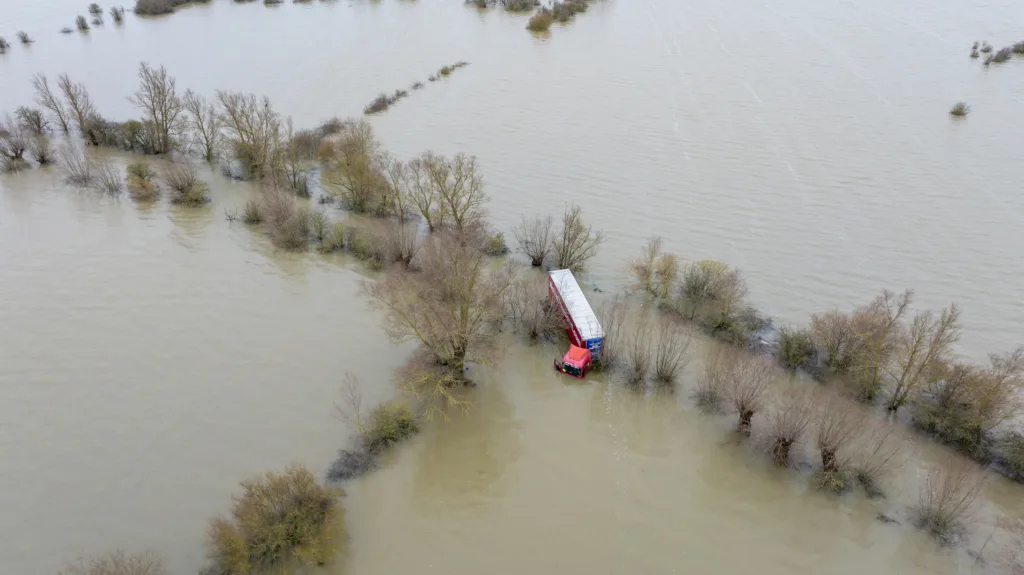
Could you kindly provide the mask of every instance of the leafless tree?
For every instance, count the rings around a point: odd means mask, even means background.
[[[917,313],[907,329],[901,330],[893,362],[886,370],[895,382],[888,404],[889,411],[895,411],[905,404],[913,391],[926,381],[930,372],[942,361],[948,358],[952,352],[952,347],[960,338],[959,308],[953,303],[949,308],[943,309],[937,319],[930,311]]]
[[[138,90],[128,98],[129,102],[142,111],[143,122],[151,123],[155,131],[155,154],[166,154],[176,149],[180,137],[187,125],[184,102],[176,90],[176,79],[169,75],[165,67],[153,68],[144,62],[139,65],[138,75],[140,83]]]
[[[283,135],[283,142],[276,143],[275,147],[280,151],[283,173],[289,187],[297,196],[308,198],[310,194],[308,179],[303,168],[305,163],[313,157],[301,138],[296,136],[291,117],[285,120]]]
[[[160,555],[153,551],[134,552],[130,553],[122,550],[117,550],[97,556],[80,558],[66,566],[59,575],[163,575],[167,573]]]
[[[448,220],[447,208],[440,196],[439,191],[431,179],[429,166],[423,156],[412,160],[408,164],[411,195],[412,203],[423,218],[427,225],[429,232],[434,232],[443,228]]]
[[[222,120],[218,113],[215,105],[191,90],[186,90],[182,103],[187,116],[194,140],[198,145],[201,155],[209,163],[215,159],[219,144],[222,126]]]
[[[652,335],[650,327],[650,319],[647,313],[641,313],[632,327],[630,338],[627,343],[626,357],[627,361],[627,381],[630,385],[642,386],[650,370],[652,362]]]
[[[514,328],[523,333],[532,341],[536,341],[551,337],[564,328],[562,316],[556,306],[552,304],[549,298],[547,278],[539,274],[530,273],[519,275],[504,295],[504,304],[507,317]]]
[[[429,237],[418,256],[420,272],[412,273],[397,268],[379,281],[364,283],[365,291],[374,305],[387,312],[387,332],[395,341],[418,340],[431,354],[437,363],[448,367],[461,375],[466,362],[488,363],[493,359],[495,329],[503,314],[502,297],[515,280],[515,271],[507,265],[497,270],[490,269],[484,256],[477,247],[452,231]]]
[[[758,355],[753,355],[737,349],[731,358],[732,364],[725,382],[726,388],[726,396],[738,416],[738,423],[737,430],[741,435],[750,436],[752,417],[763,408],[763,395],[777,376],[775,365],[766,357]]]
[[[971,461],[961,457],[951,456],[939,465],[928,470],[922,485],[916,510],[918,525],[941,540],[947,541],[958,533],[970,519],[976,501],[982,490],[987,479],[983,470]]]
[[[820,398],[814,418],[814,424],[816,428],[815,445],[820,454],[823,474],[828,475],[844,472],[849,466],[851,455],[848,451],[864,428],[865,418],[862,412],[845,397],[836,392],[824,392]]]
[[[75,123],[79,131],[84,137],[88,137],[90,125],[99,116],[83,83],[74,83],[65,72],[59,76],[57,84],[68,104],[69,116]]]
[[[449,158],[428,152],[420,158],[430,181],[436,190],[436,195],[446,215],[451,221],[451,225],[459,232],[479,223],[483,216],[483,205],[488,199],[483,187],[483,180],[477,169],[476,157],[461,153]]]
[[[58,157],[58,166],[63,175],[66,182],[79,187],[85,187],[89,186],[93,183],[95,176],[95,167],[92,161],[86,157],[83,151],[72,144],[68,144],[63,147]]]
[[[124,189],[124,181],[120,173],[114,165],[109,161],[103,161],[96,164],[94,185],[97,191],[113,195],[120,194]]]
[[[207,184],[200,178],[195,166],[190,163],[175,163],[163,171],[163,182],[175,193],[171,202],[193,206],[198,206],[208,201],[207,193],[209,189]]]
[[[520,224],[513,229],[513,234],[521,251],[530,259],[532,267],[541,267],[547,259],[553,248],[554,232],[554,223],[552,217],[549,215],[544,217],[536,216],[529,218],[523,216]]]
[[[363,397],[359,379],[353,374],[347,371],[344,376],[341,392],[341,398],[340,403],[335,403],[335,412],[337,417],[355,428],[358,433],[365,434],[366,427],[362,411],[362,403]]]
[[[418,253],[423,244],[420,237],[418,225],[410,223],[405,223],[395,220],[386,220],[375,223],[372,227],[372,233],[374,237],[374,241],[378,243],[381,251],[388,263],[394,262],[399,263],[408,268]]]
[[[55,153],[48,136],[44,134],[40,134],[31,138],[29,142],[29,152],[33,159],[41,165],[51,164],[54,160]]]
[[[767,435],[770,445],[770,455],[773,462],[780,466],[789,466],[793,447],[801,442],[807,429],[812,422],[813,414],[809,393],[804,389],[789,387],[782,391],[776,399],[775,404],[769,415],[769,421]]]
[[[702,374],[698,379],[693,398],[702,411],[709,413],[719,413],[723,411],[731,378],[739,350],[729,346],[715,344],[707,354],[705,358]]]
[[[613,369],[622,362],[626,344],[625,322],[626,324],[627,306],[625,301],[622,297],[618,296],[611,300],[603,302],[597,309],[597,313],[604,335],[599,361],[601,368],[605,370]]]
[[[29,135],[23,125],[16,121],[8,113],[4,118],[0,119],[0,154],[12,160],[22,160],[24,153],[28,147],[30,142]]]
[[[379,153],[378,160],[383,176],[383,182],[386,187],[386,193],[384,194],[388,201],[390,214],[394,216],[400,223],[406,223],[412,215],[414,210],[410,177],[410,172],[406,164],[385,151]]]
[[[856,360],[852,369],[858,394],[863,400],[872,401],[881,389],[886,374],[886,370],[898,345],[897,336],[900,331],[901,321],[913,299],[913,292],[909,289],[898,295],[885,289],[873,302],[854,311],[851,321],[856,335],[858,353],[854,356]]]
[[[645,245],[640,256],[630,262],[629,269],[633,288],[641,290],[657,298],[667,297],[678,278],[680,268],[678,256],[662,251],[663,243],[661,237],[652,237]]]
[[[385,216],[391,208],[391,198],[386,197],[387,189],[387,181],[377,161],[380,148],[368,121],[362,120],[345,122],[334,150],[335,154],[328,162],[328,169],[325,171],[323,181],[329,192],[340,200],[349,209],[358,213],[372,212]]]
[[[33,136],[42,135],[47,130],[49,123],[42,111],[38,109],[21,106],[16,111],[15,115],[19,124]]]
[[[582,217],[582,209],[578,206],[572,205],[567,207],[563,215],[561,225],[555,235],[553,250],[556,269],[570,269],[577,273],[585,268],[586,263],[596,255],[599,246],[603,240],[603,235],[599,232],[594,232],[591,226],[585,223]]]
[[[235,158],[240,161],[248,175],[259,178],[275,176],[277,168],[274,164],[275,158],[275,145],[280,139],[281,122],[280,117],[273,109],[267,97],[258,98],[254,95],[234,92],[218,91],[217,98],[220,108],[220,116]]]
[[[841,374],[849,370],[854,363],[859,353],[860,339],[855,329],[850,315],[836,309],[820,314],[812,314],[810,326],[813,341],[816,347],[824,351],[825,365],[831,371]]]
[[[896,429],[895,424],[883,421],[865,422],[865,427],[852,444],[851,449],[850,467],[854,477],[871,497],[883,496],[882,482],[894,470],[905,462],[904,444],[894,434]]]
[[[685,368],[689,362],[689,352],[691,344],[691,334],[685,327],[680,325],[676,319],[662,316],[658,318],[654,335],[653,352],[653,372],[655,381],[661,385],[670,386],[674,384],[680,374]]]
[[[36,74],[33,78],[33,85],[36,92],[36,100],[37,104],[52,114],[61,129],[65,134],[69,134],[70,115],[60,97],[51,90],[46,76],[42,74]]]

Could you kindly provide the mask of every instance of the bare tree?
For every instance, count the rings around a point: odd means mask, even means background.
[[[221,118],[217,112],[216,106],[191,90],[187,90],[182,101],[192,132],[194,141],[198,144],[201,155],[209,163],[215,159],[219,143],[222,126]]]
[[[44,133],[33,137],[29,142],[29,152],[33,159],[42,166],[53,162],[55,153],[48,137]]]
[[[840,491],[846,488],[845,474],[850,464],[850,448],[864,428],[865,419],[863,413],[845,397],[835,392],[826,392],[819,403],[814,419],[814,424],[816,428],[815,445],[819,452],[822,466],[820,477],[820,485],[835,491]]]
[[[443,233],[429,237],[419,255],[421,273],[411,273],[397,268],[378,282],[364,282],[365,291],[373,304],[387,312],[387,331],[394,341],[416,340],[422,343],[440,365],[446,366],[461,375],[466,362],[488,363],[493,359],[495,329],[503,314],[502,296],[515,280],[515,272],[508,266],[496,270],[490,269],[484,256],[477,247],[455,233]]]
[[[259,99],[254,95],[233,92],[217,91],[217,99],[221,109],[220,116],[235,158],[241,162],[247,174],[259,178],[275,176],[275,145],[280,139],[281,122],[280,117],[273,109],[267,96]]]
[[[706,356],[702,373],[698,379],[693,398],[702,411],[709,413],[719,413],[723,411],[727,396],[731,374],[734,368],[736,355],[739,351],[732,347],[715,344]]]
[[[916,510],[918,526],[928,531],[941,540],[948,540],[957,534],[971,518],[974,505],[984,486],[986,479],[985,472],[972,462],[961,457],[951,456],[941,464],[929,470],[922,485]]]
[[[854,363],[859,353],[860,343],[859,335],[854,328],[851,316],[836,309],[820,314],[812,314],[810,326],[813,341],[816,346],[824,351],[825,365],[831,371],[842,374],[849,370]]]
[[[504,294],[504,304],[507,317],[514,328],[523,333],[533,342],[552,337],[563,329],[563,320],[559,311],[549,298],[547,278],[541,275],[531,273],[519,275],[513,284]]]
[[[659,237],[654,237],[649,239],[642,249],[640,256],[630,261],[628,265],[629,273],[631,278],[632,288],[644,291],[652,295],[656,294],[655,285],[655,264],[661,254],[662,244],[662,239]]]
[[[12,160],[22,160],[24,153],[28,147],[30,142],[29,135],[23,125],[15,121],[8,113],[4,118],[0,119],[0,154]]]
[[[66,73],[59,75],[57,84],[68,103],[69,116],[75,123],[79,131],[84,137],[88,137],[91,123],[99,116],[83,83],[74,83]]]
[[[387,191],[387,181],[377,162],[380,146],[373,133],[372,128],[368,121],[363,119],[356,121],[351,121],[344,124],[334,151],[334,155],[328,162],[328,168],[324,174],[323,182],[330,193],[340,199],[347,208],[358,213],[374,212],[380,215],[386,215],[391,206],[391,198],[386,197]]]
[[[461,153],[449,158],[428,152],[419,159],[424,169],[446,216],[450,218],[452,226],[459,232],[479,223],[483,216],[483,206],[487,199],[483,186],[482,176],[478,173],[476,157]]]
[[[208,195],[209,187],[200,177],[194,165],[190,163],[176,163],[165,169],[162,175],[164,184],[174,192],[172,199],[172,203],[194,206],[202,205],[209,200]]]
[[[48,83],[47,77],[42,74],[37,74],[32,78],[33,86],[36,92],[36,101],[38,105],[47,110],[53,115],[62,131],[66,134],[70,133],[69,125],[70,119],[70,115],[59,96],[52,91]]]
[[[161,556],[153,551],[134,552],[130,553],[122,550],[117,550],[97,556],[80,558],[66,566],[59,575],[163,575],[167,573]]]
[[[383,182],[387,190],[385,196],[390,206],[388,211],[401,223],[407,222],[414,211],[409,169],[405,163],[385,151],[379,153],[378,160],[383,176]]]
[[[554,223],[552,217],[550,215],[543,217],[537,216],[530,218],[523,216],[520,224],[513,229],[513,234],[521,251],[530,259],[532,267],[541,267],[547,259],[553,248],[554,232]]]
[[[604,335],[602,346],[598,363],[602,369],[609,370],[621,363],[626,343],[624,330],[627,312],[627,305],[622,297],[618,296],[611,300],[604,302],[598,306],[597,313]]]
[[[124,180],[115,166],[109,160],[97,163],[95,171],[95,180],[94,184],[97,191],[113,195],[120,194],[124,188]]]
[[[673,385],[680,374],[685,368],[689,362],[689,353],[691,342],[691,336],[688,330],[671,317],[659,317],[654,335],[653,354],[653,370],[655,381],[662,385],[669,386]]]
[[[567,207],[563,215],[561,225],[554,238],[553,254],[555,258],[555,268],[560,269],[570,269],[575,272],[582,271],[585,267],[586,263],[596,255],[598,247],[604,241],[601,232],[594,232],[591,226],[586,224],[582,217],[582,209],[578,206],[572,205]]]
[[[936,319],[930,311],[918,313],[914,318],[909,327],[901,331],[894,361],[887,371],[894,381],[894,387],[887,406],[890,411],[895,411],[905,404],[913,391],[924,382],[938,363],[948,358],[952,351],[952,346],[960,337],[959,308],[953,303],[949,308],[944,309]]]
[[[865,425],[863,432],[859,434],[851,447],[852,454],[850,465],[854,477],[871,497],[883,497],[882,481],[896,468],[904,463],[904,444],[894,434],[896,429],[895,424],[883,421],[875,421]]]
[[[377,222],[372,228],[372,233],[387,263],[399,263],[406,268],[410,267],[413,260],[422,246],[418,225],[392,220]]]
[[[633,326],[631,335],[627,345],[627,382],[631,385],[642,386],[651,367],[652,359],[652,335],[649,325],[649,317],[647,313],[641,313]]]
[[[41,135],[49,128],[49,123],[42,111],[38,109],[22,106],[16,109],[15,115],[19,124],[33,136]]]
[[[354,427],[359,434],[366,434],[366,427],[362,411],[362,403],[363,397],[360,383],[357,377],[350,372],[346,372],[344,376],[341,392],[341,402],[335,404],[336,417]]]
[[[187,118],[184,114],[185,104],[176,91],[176,79],[169,75],[164,67],[152,68],[143,61],[139,67],[138,75],[140,83],[138,90],[127,100],[141,110],[143,121],[153,124],[155,132],[155,154],[166,154],[176,149],[180,137],[187,125]]]
[[[66,182],[79,187],[86,187],[92,185],[95,178],[95,167],[92,161],[86,157],[83,151],[77,147],[71,144],[67,144],[62,149],[58,157],[58,166],[63,175]]]
[[[430,232],[434,232],[443,228],[448,218],[447,208],[440,195],[439,191],[432,181],[428,164],[425,156],[411,160],[408,164],[411,199],[413,204],[424,219]]]
[[[750,436],[753,416],[764,407],[763,400],[764,393],[776,378],[775,365],[766,357],[752,355],[736,348],[731,358],[731,365],[725,382],[726,396],[738,416],[738,422],[737,431],[744,436]]]
[[[283,171],[289,187],[297,196],[307,198],[311,195],[309,190],[308,179],[303,169],[304,163],[312,158],[311,154],[301,138],[296,137],[291,117],[288,117],[285,122],[283,137],[284,141],[274,145],[280,152]]]
[[[767,434],[770,444],[770,453],[772,461],[778,466],[789,466],[792,448],[801,442],[806,431],[812,421],[813,413],[809,395],[806,390],[793,387],[785,389],[776,400],[774,408],[770,414]]]
[[[856,359],[853,369],[855,373],[854,383],[858,386],[857,392],[861,399],[872,401],[881,389],[886,371],[897,345],[897,335],[900,330],[901,321],[913,298],[913,292],[909,289],[898,295],[885,289],[881,294],[871,303],[855,311],[851,319],[856,335],[858,353],[852,357]]]

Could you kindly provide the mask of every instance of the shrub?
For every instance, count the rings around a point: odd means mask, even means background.
[[[510,12],[528,12],[533,10],[540,3],[536,0],[507,0],[505,3],[505,9]]]
[[[60,170],[63,174],[65,182],[80,187],[86,187],[92,184],[94,180],[94,166],[91,160],[87,158],[82,150],[72,145],[67,145],[58,156],[58,163]]]
[[[627,343],[626,352],[626,372],[627,382],[631,385],[639,386],[643,384],[650,370],[652,362],[652,350],[653,342],[647,314],[642,314],[633,328],[631,336]]]
[[[753,416],[763,408],[762,397],[776,377],[775,367],[767,357],[750,354],[742,350],[733,348],[730,353],[729,363],[725,376],[725,396],[738,416],[737,431],[744,436],[750,436]]]
[[[990,53],[993,51],[993,47],[986,42],[983,42],[981,49],[982,54],[983,53]]]
[[[338,453],[338,457],[328,469],[327,476],[328,481],[339,482],[348,480],[378,468],[379,464],[374,454],[362,445],[358,445],[351,449],[341,449]]]
[[[726,331],[736,324],[737,317],[742,308],[747,289],[746,284],[740,272],[723,263],[710,260],[704,260],[688,264],[683,271],[676,309],[685,316],[715,330]]]
[[[949,114],[958,117],[963,117],[967,115],[970,111],[970,107],[967,103],[963,102],[957,102],[950,110]]]
[[[6,52],[6,51],[10,46],[9,42],[4,37],[0,36],[0,54],[2,54]]]
[[[112,18],[116,24],[121,24],[123,21],[124,10],[122,7],[118,7],[114,6],[116,7],[111,7],[110,12]]]
[[[1024,480],[1024,435],[1014,431],[1011,431],[1004,434],[1000,439],[999,446],[1003,463],[1010,476],[1018,480]]]
[[[506,244],[503,232],[497,231],[497,232],[485,234],[483,241],[483,250],[485,254],[496,257],[505,255],[510,251]]]
[[[552,4],[551,11],[553,20],[562,23],[569,21],[577,13],[585,11],[587,6],[585,1],[581,0],[579,1],[567,0],[562,2],[557,1]]]
[[[864,419],[861,412],[844,397],[837,393],[828,393],[818,405],[813,421],[815,428],[815,446],[819,452],[821,461],[821,468],[815,478],[819,488],[836,492],[844,491],[848,488],[850,473],[850,450],[864,426]]]
[[[548,31],[554,20],[551,11],[545,8],[542,8],[529,18],[527,29],[532,32],[543,32]]]
[[[105,161],[97,164],[95,172],[95,186],[98,191],[114,195],[120,194],[124,187],[124,182],[119,172],[110,161]]]
[[[408,408],[399,404],[380,404],[372,411],[369,417],[365,434],[370,452],[376,452],[385,449],[415,434],[418,430],[418,425],[415,418]]]
[[[778,346],[780,362],[788,368],[795,369],[807,365],[814,356],[814,347],[809,329],[784,327],[779,330]]]
[[[264,208],[265,218],[270,228],[271,238],[274,245],[280,248],[291,250],[299,250],[304,248],[308,245],[310,234],[310,213],[308,209],[300,209],[295,199],[290,195],[280,191],[268,192],[264,197]]]
[[[27,45],[33,42],[33,41],[25,31],[19,31],[16,35],[22,45]]]
[[[366,249],[374,254],[374,258],[380,259],[382,263],[399,263],[408,268],[422,246],[418,225],[394,220],[386,220],[372,224],[368,237],[368,245]],[[361,249],[356,241],[353,246]]]
[[[335,222],[326,233],[316,250],[322,253],[328,253],[345,248],[346,227],[342,222]]]
[[[970,51],[970,56],[972,59],[976,59],[980,57],[980,54],[977,48],[972,48],[971,53]]]
[[[207,184],[201,180],[194,165],[190,164],[175,164],[163,171],[163,181],[174,193],[172,203],[194,206],[202,205],[210,200],[207,195],[209,189]]]
[[[767,435],[770,445],[770,456],[774,464],[785,467],[789,465],[793,447],[801,442],[806,431],[812,421],[813,414],[808,394],[803,390],[795,388],[788,388],[776,400],[774,408],[770,414]]]
[[[439,69],[438,74],[440,76],[446,77],[450,75],[452,71],[452,67],[450,66],[446,65]]]
[[[126,170],[128,190],[133,199],[141,201],[152,200],[158,195],[158,188],[155,181],[156,174],[149,164],[143,161],[140,161],[129,164]]]
[[[975,501],[980,494],[986,479],[984,472],[969,460],[951,457],[942,464],[929,470],[921,487],[919,498],[915,511],[917,526],[926,530],[943,542],[951,542],[954,537],[962,533],[966,522],[970,520]]]
[[[393,101],[385,94],[382,93],[369,103],[364,109],[364,114],[375,114],[387,110]]]
[[[697,382],[695,390],[692,396],[699,408],[706,413],[720,413],[724,411],[728,381],[732,367],[734,355],[737,351],[721,345],[715,345],[705,358],[703,371]]]
[[[1002,63],[1007,61],[1011,59],[1012,55],[1012,49],[1009,47],[1004,47],[996,52],[992,57],[992,63]]]
[[[88,12],[94,16],[102,14],[102,8],[96,3],[91,3],[88,7]]]
[[[30,139],[30,133],[21,123],[14,120],[10,115],[6,115],[6,117],[0,120],[0,155],[16,160],[21,160],[25,151],[28,147]]]
[[[28,152],[39,165],[51,164],[54,160],[54,151],[49,139],[45,134],[39,134],[30,139]]]
[[[413,90],[423,89],[424,85],[422,82],[416,81],[409,87]]]
[[[0,173],[14,174],[19,172],[24,169],[27,169],[29,166],[28,162],[20,158],[13,158],[5,155],[0,157]]]
[[[852,475],[870,497],[883,497],[882,481],[904,461],[901,455],[903,444],[893,435],[895,424],[879,421],[869,425],[859,434],[851,446],[850,468]]]
[[[61,570],[60,575],[165,575],[167,572],[164,566],[162,557],[154,551],[147,551],[130,553],[120,550],[116,550],[98,556],[78,559]]]
[[[1019,55],[1024,55],[1024,41],[1013,44],[1012,48],[1012,52]]]
[[[245,204],[243,208],[243,221],[247,224],[258,224],[262,223],[264,219],[263,210],[263,206],[257,199],[249,199]]]
[[[73,33],[73,30],[69,27],[65,27],[60,30],[61,35],[62,34],[69,34]]]
[[[30,108],[22,106],[16,110],[15,115],[17,122],[20,126],[34,135],[39,135],[45,132],[49,126],[49,123],[42,111],[36,108]]]
[[[76,26],[78,30],[84,32],[89,30],[89,25],[85,17],[79,14],[76,19]]]
[[[229,518],[219,517],[212,519],[208,530],[209,548],[208,558],[212,561],[212,572],[221,575],[246,575],[254,571],[262,572],[292,561],[307,565],[325,565],[334,554],[343,512],[338,500],[341,491],[321,486],[312,472],[301,466],[290,466],[281,473],[269,472],[262,476],[241,482],[242,494],[234,498]]]
[[[612,300],[601,304],[596,311],[604,333],[604,338],[601,353],[596,366],[605,371],[616,368],[622,360],[625,345],[624,332],[627,309],[625,301],[621,297],[617,297]],[[559,321],[558,328],[565,329],[564,321],[561,317],[561,312],[556,307],[555,311],[558,315]],[[545,277],[545,291],[547,282]]]

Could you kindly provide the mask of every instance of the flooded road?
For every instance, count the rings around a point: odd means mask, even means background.
[[[866,302],[880,287],[916,287],[923,305],[964,304],[963,353],[977,357],[1024,342],[1024,289],[1022,164],[1024,60],[986,69],[966,56],[972,41],[1017,42],[1024,9],[1010,1],[939,6],[920,1],[817,2],[777,1],[599,2],[569,25],[537,38],[524,31],[525,18],[439,0],[316,3],[275,7],[219,1],[158,19],[128,18],[125,25],[60,36],[86,5],[64,0],[40,4],[20,0],[5,9],[5,36],[23,28],[38,41],[28,49],[16,45],[0,58],[0,112],[31,102],[31,74],[68,72],[88,86],[101,112],[120,121],[137,115],[127,102],[139,60],[167,66],[180,85],[210,95],[218,88],[263,93],[302,127],[334,115],[356,116],[373,96],[423,80],[441,65],[467,59],[472,65],[411,95],[372,122],[387,147],[405,157],[427,150],[476,153],[488,184],[490,219],[507,232],[523,214],[555,212],[574,201],[608,238],[586,281],[607,289],[621,284],[624,264],[653,233],[684,257],[721,259],[747,272],[754,305],[784,321],[804,321],[811,312]],[[254,193],[253,188],[207,173],[214,201],[206,208],[144,207],[68,188],[48,169],[0,179],[0,571],[51,574],[65,560],[115,547],[159,549],[175,573],[193,573],[202,564],[204,521],[225,509],[239,479],[298,460],[322,472],[348,433],[331,414],[344,371],[356,373],[374,402],[394,395],[391,376],[410,349],[391,345],[358,290],[363,268],[338,256],[282,254],[264,236],[222,216]],[[559,378],[549,370],[555,350],[513,346],[468,413],[426,426],[425,432],[389,456],[384,468],[348,486],[348,555],[328,572],[559,573],[987,573],[961,550],[939,549],[900,515],[915,499],[919,467],[905,466],[888,501],[827,497],[809,490],[804,476],[774,471],[728,440],[728,422],[699,416],[683,394],[642,399],[596,377],[582,386]],[[997,514],[1023,512],[1019,488],[996,479],[969,547],[979,549]],[[965,121],[951,122],[946,110],[959,99],[975,110]],[[885,525],[874,519],[878,512],[895,513],[904,525]],[[918,458],[929,462],[942,450],[921,443]]]

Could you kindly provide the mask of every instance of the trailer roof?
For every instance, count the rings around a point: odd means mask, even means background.
[[[557,289],[576,327],[580,333],[580,337],[585,341],[597,338],[602,338],[604,334],[597,317],[571,271],[567,269],[549,271],[549,276]]]

